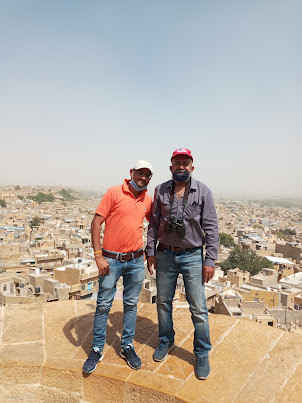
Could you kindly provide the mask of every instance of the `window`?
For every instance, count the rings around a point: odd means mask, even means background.
[[[82,287],[82,291],[86,290],[85,289],[85,284],[83,284]]]
[[[97,285],[97,281],[94,281],[93,283],[93,287],[96,287]]]
[[[5,283],[3,286],[3,292],[6,292],[7,290],[7,286]]]

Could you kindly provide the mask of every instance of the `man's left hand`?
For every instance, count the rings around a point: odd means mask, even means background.
[[[206,266],[204,265],[202,269],[202,274],[204,282],[205,283],[206,283],[214,276],[215,268],[216,267]]]

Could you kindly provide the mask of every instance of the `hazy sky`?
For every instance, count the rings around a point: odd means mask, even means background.
[[[103,190],[129,177],[129,169],[139,158],[152,162],[155,172],[150,184],[151,194],[156,184],[170,179],[169,167],[172,150],[184,146],[192,150],[195,168],[194,177],[208,185],[215,194],[233,194],[302,196],[302,52],[302,0],[82,0],[0,0],[0,136],[0,185],[13,184],[57,184]]]

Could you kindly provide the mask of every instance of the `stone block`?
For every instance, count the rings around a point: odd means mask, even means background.
[[[43,313],[43,304],[23,304],[25,305],[6,306],[5,309],[3,324],[2,343],[5,344],[12,343],[16,343],[20,341],[20,335],[22,335],[22,342],[41,341],[43,338],[42,317]]]
[[[39,399],[38,402],[49,403],[59,402],[62,403],[82,403],[81,396],[76,393],[66,393],[56,388],[49,388],[44,386],[40,386],[37,390],[36,395]]]
[[[104,358],[102,362],[99,363],[95,372],[93,373],[96,375],[102,376],[123,381],[126,381],[132,372],[133,370],[126,364],[122,366],[118,365],[111,365],[111,363],[104,362],[105,358]],[[87,374],[83,376],[87,377]],[[121,358],[122,362],[123,364],[123,360]],[[88,375],[88,377],[90,376],[92,375]]]
[[[42,372],[42,367],[40,366],[37,367],[33,366],[19,365],[21,366],[16,366],[4,367],[0,368],[0,384],[3,385],[32,384],[31,385],[35,384],[39,384],[41,382]]]
[[[143,403],[141,402],[150,403],[175,403],[180,401],[174,397],[166,394],[162,392],[159,392],[155,390],[132,384],[125,384],[125,402],[138,403]]]
[[[18,344],[11,345],[13,344],[4,345],[0,347],[0,367],[19,367],[17,366],[31,367],[35,366],[37,367],[42,366],[44,358],[44,347],[42,342],[32,342],[34,343]]]
[[[100,376],[94,373],[83,378],[83,400],[90,403],[110,402],[111,403],[120,403],[124,401],[125,387],[125,382],[117,379],[106,377]]]
[[[183,381],[169,377],[160,375],[156,373],[150,374],[150,372],[141,369],[137,371],[132,371],[132,372],[127,380],[127,384],[128,383],[139,386],[144,388],[151,389],[154,391],[172,396],[174,396],[175,392],[183,385]]]
[[[63,359],[59,359],[49,358],[46,362],[43,368],[42,373],[42,385],[49,387],[54,387],[67,392],[74,392],[81,393],[82,387],[82,364],[79,360]]]

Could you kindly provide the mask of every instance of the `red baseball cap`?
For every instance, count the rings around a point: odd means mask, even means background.
[[[189,156],[192,160],[193,162],[193,156],[192,158],[191,150],[185,148],[181,148],[176,150],[175,150],[172,155],[171,160],[171,162],[173,158],[179,155],[184,155]]]

